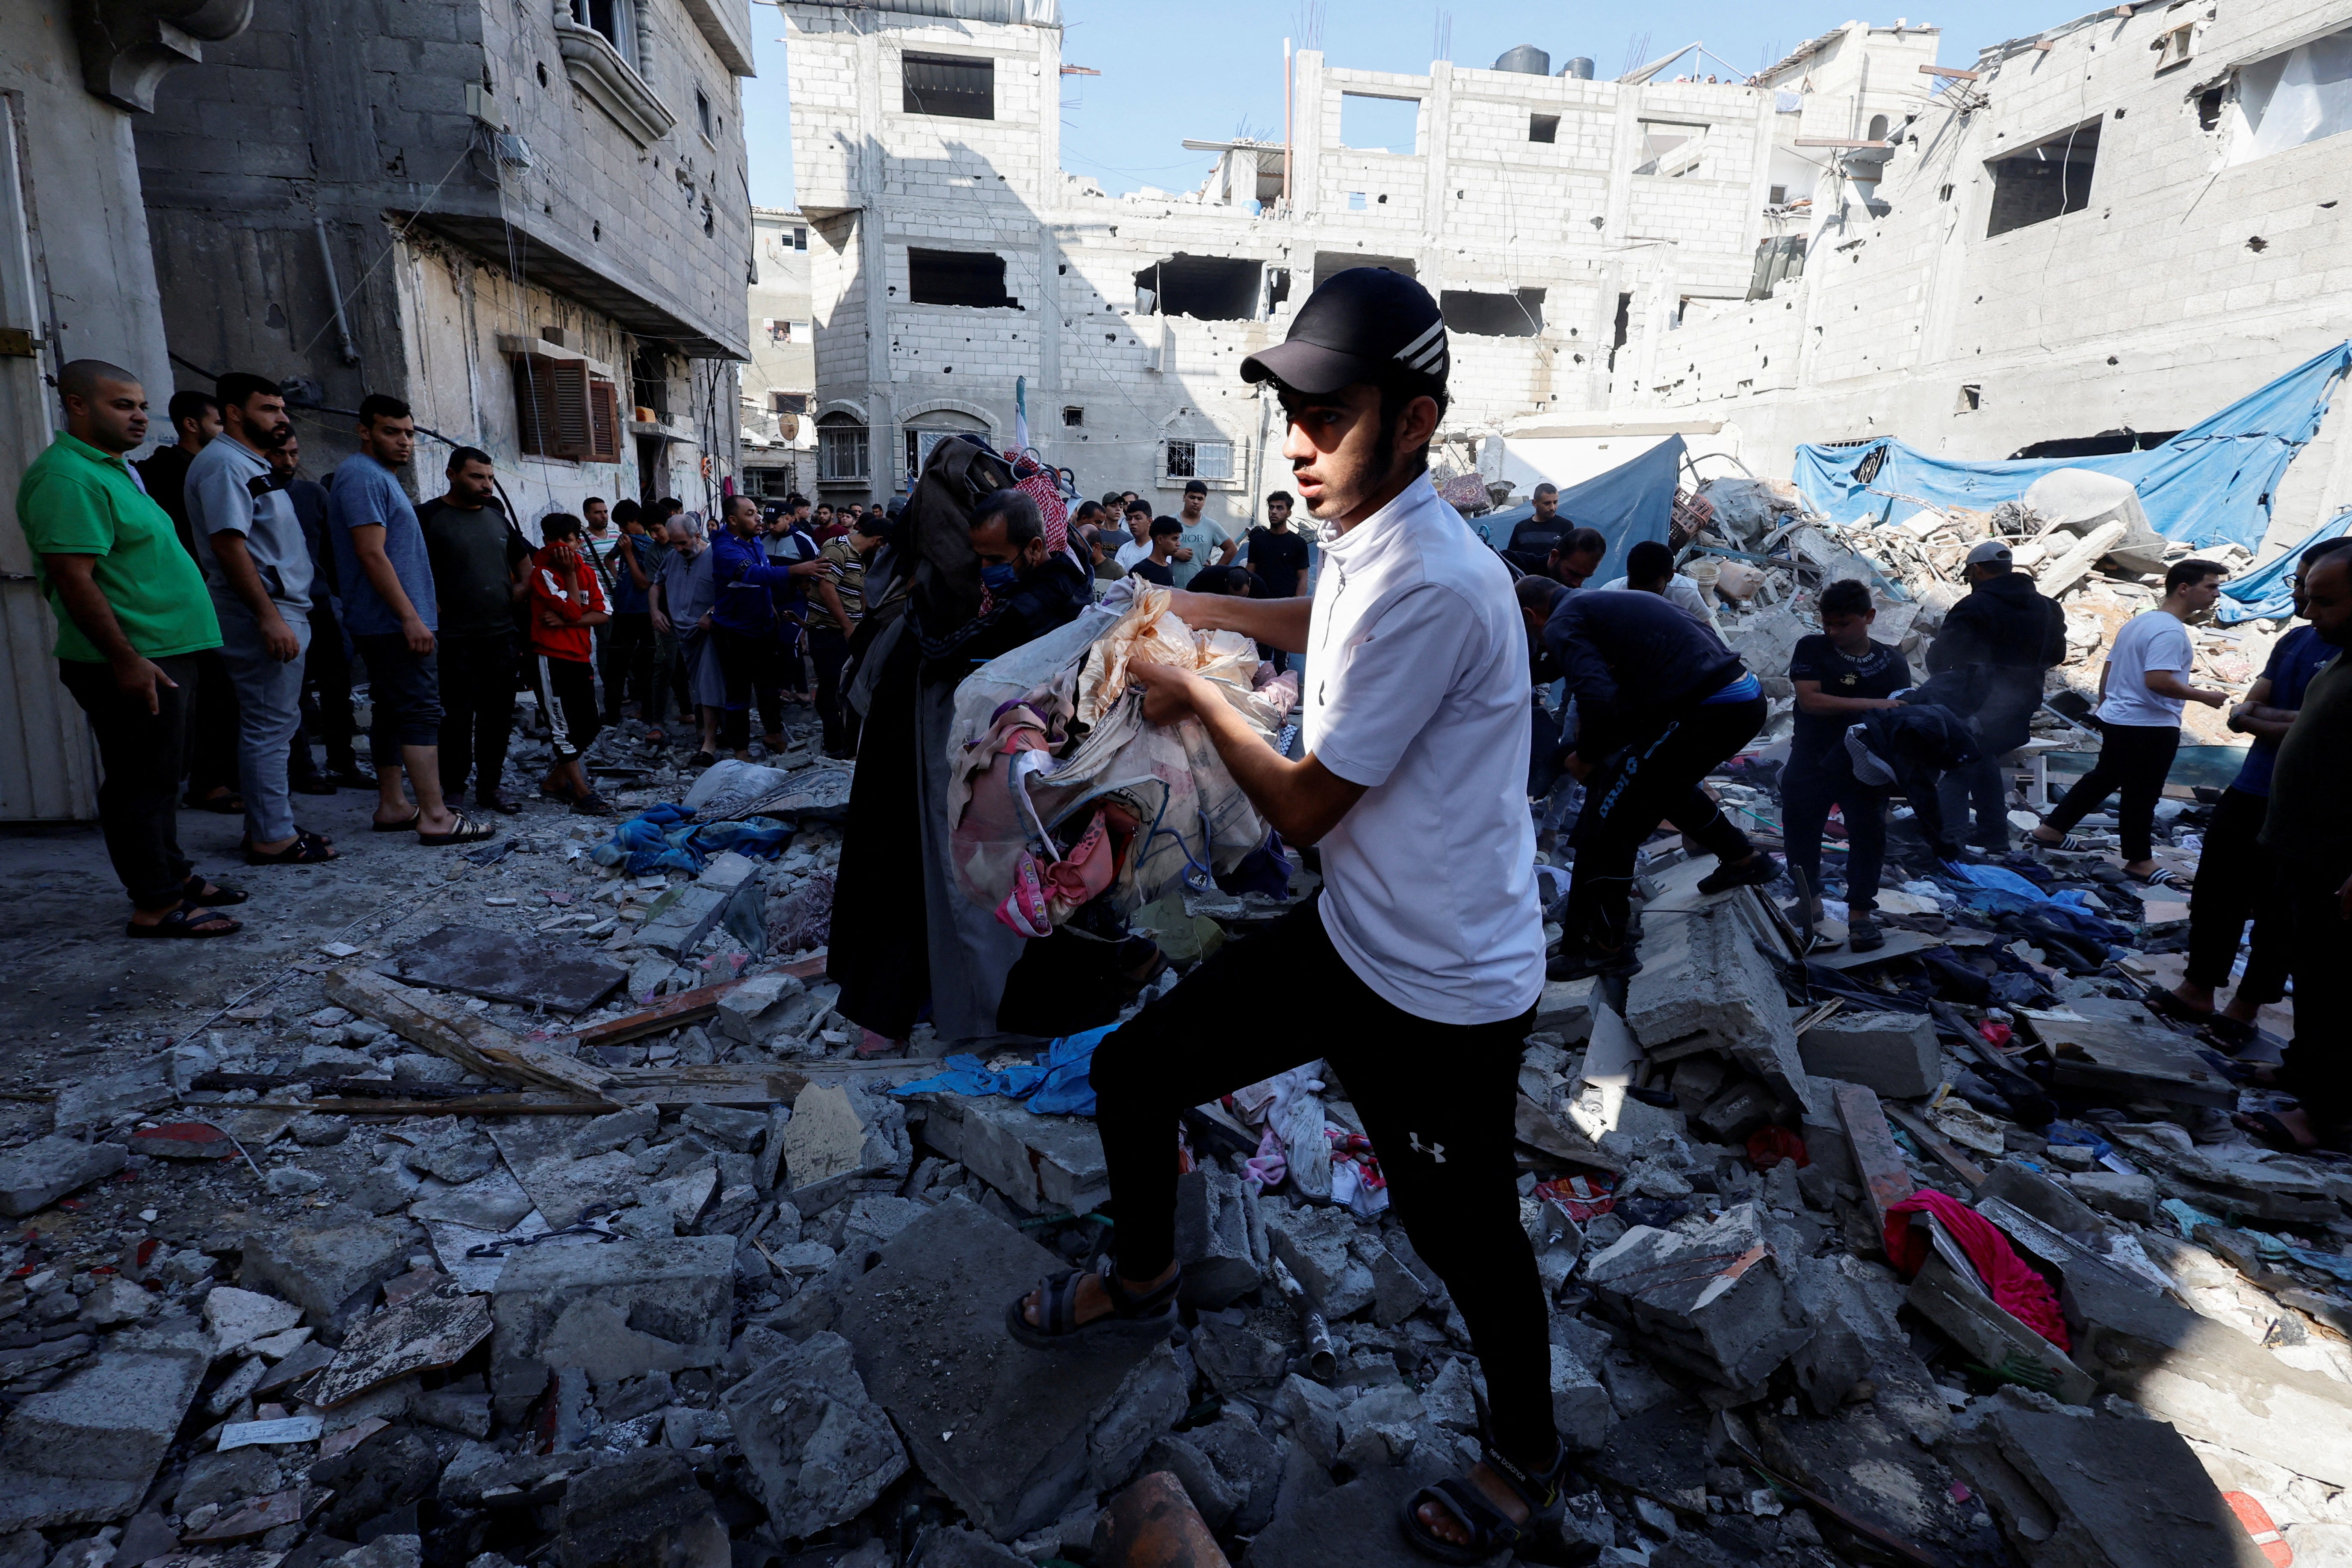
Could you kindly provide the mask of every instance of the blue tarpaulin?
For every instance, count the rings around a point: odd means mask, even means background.
[[[2221,591],[2222,596],[2215,607],[2215,619],[2227,625],[2259,618],[2284,617],[2292,612],[2291,582],[2298,563],[2313,545],[2342,536],[2352,528],[2352,511],[2344,512],[2319,527],[2281,556],[2252,572],[2225,582]]]
[[[1613,468],[1560,491],[1557,527],[1560,532],[1576,526],[1591,526],[1603,534],[1608,542],[1607,561],[1619,563],[1633,544],[1646,541],[1665,542],[1670,530],[1672,508],[1686,446],[1677,434]],[[1497,548],[1509,547],[1515,529],[1533,516],[1531,503],[1473,519],[1473,524]]]
[[[2273,493],[2291,460],[2315,435],[2336,384],[2352,368],[2352,342],[2345,342],[2315,357],[2154,449],[2095,457],[1973,462],[1931,456],[1890,437],[1854,446],[1801,446],[1797,450],[1793,479],[1810,505],[1840,524],[1876,524],[1910,512],[1919,502],[1988,510],[2001,501],[2018,499],[2042,475],[2066,467],[2122,478],[2135,485],[2151,526],[2167,537],[2198,545],[2231,542],[2258,552],[2270,526]],[[1866,484],[1856,473],[1867,463],[1875,468]]]

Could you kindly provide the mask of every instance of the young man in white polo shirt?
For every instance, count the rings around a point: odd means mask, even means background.
[[[1176,1325],[1173,1137],[1181,1110],[1322,1055],[1340,1076],[1379,1154],[1396,1214],[1465,1316],[1486,1380],[1492,1417],[1483,1465],[1411,1499],[1401,1523],[1416,1547],[1449,1560],[1482,1561],[1557,1521],[1564,1460],[1550,1412],[1547,1306],[1517,1210],[1511,1148],[1517,1061],[1546,974],[1526,785],[1528,749],[1527,638],[1506,568],[1435,493],[1425,474],[1427,447],[1444,409],[1448,344],[1436,302],[1412,279],[1369,267],[1339,273],[1302,305],[1286,342],[1244,362],[1244,379],[1276,383],[1286,412],[1296,488],[1322,526],[1323,565],[1310,600],[1175,594],[1176,613],[1195,627],[1223,627],[1307,658],[1300,762],[1275,752],[1196,672],[1135,666],[1150,721],[1200,723],[1242,788],[1286,842],[1320,846],[1323,890],[1264,932],[1228,945],[1100,1044],[1090,1074],[1119,1221],[1115,1273],[1062,1275],[1008,1308],[1009,1331],[1034,1345],[1163,1336]]]

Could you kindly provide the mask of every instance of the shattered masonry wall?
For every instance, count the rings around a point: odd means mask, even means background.
[[[2224,9],[2202,26],[2192,61],[2158,76],[2149,44],[2175,13],[2147,6],[2127,18],[2105,14],[2045,35],[2052,47],[1976,62],[1987,106],[1969,115],[1930,107],[1887,164],[1877,193],[1892,211],[1873,218],[1847,185],[1824,180],[1806,277],[1752,304],[1733,298],[1703,321],[1656,334],[1650,384],[1618,389],[1618,405],[1696,406],[1740,424],[1757,472],[1784,472],[1795,444],[1895,434],[1925,449],[1975,459],[2004,458],[2033,442],[2119,429],[2177,430],[2352,333],[2352,213],[2342,174],[2352,148],[2339,136],[2230,166],[2234,105],[2210,132],[2200,125],[2199,97],[2244,66],[2328,28],[2352,26],[2352,5],[2260,1]],[[1985,238],[1993,186],[1987,162],[2095,122],[2100,136],[2087,207]],[[2352,448],[2339,408],[2280,486],[2272,541],[2291,540],[2352,499]]]
[[[877,492],[902,478],[906,428],[974,426],[1009,438],[1015,377],[1028,377],[1033,439],[1089,492],[1133,487],[1173,511],[1181,482],[1157,479],[1161,443],[1170,438],[1234,441],[1236,479],[1213,488],[1211,514],[1245,521],[1270,480],[1263,444],[1280,430],[1236,374],[1242,358],[1282,336],[1322,257],[1404,257],[1432,289],[1545,290],[1538,337],[1455,336],[1453,426],[1469,429],[1532,413],[1605,406],[1619,295],[1633,293],[1635,321],[1685,296],[1744,290],[1759,230],[1773,95],[1733,85],[1618,85],[1434,65],[1426,76],[1344,70],[1312,51],[1297,56],[1297,216],[1265,217],[1198,195],[1148,191],[1119,199],[1059,167],[1059,31],[788,3],[796,191],[813,226],[811,261],[820,409],[859,413],[870,426]],[[1252,260],[1293,273],[1289,298],[1270,321],[1202,321],[1136,314],[1136,273],[1178,253]],[[982,121],[903,113],[899,56],[908,49],[996,59],[996,120]],[[994,251],[1018,310],[914,306],[906,297],[908,247]],[[1350,151],[1339,142],[1344,92],[1420,100],[1415,153]],[[1633,175],[1643,119],[1706,127],[1706,159],[1679,179]],[[1552,143],[1528,141],[1532,113],[1560,117]],[[864,486],[825,485],[834,499],[863,498]],[[1063,408],[1083,408],[1082,425],[1065,426]]]

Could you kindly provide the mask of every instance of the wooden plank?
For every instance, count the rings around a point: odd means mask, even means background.
[[[414,992],[369,969],[352,965],[329,971],[321,984],[328,1000],[385,1025],[405,1038],[483,1077],[600,1097],[610,1076],[558,1053],[531,1044],[477,1015],[423,993]]]
[[[717,1015],[719,1000],[742,983],[733,980],[668,994],[650,1008],[581,1030],[575,1037],[581,1049],[625,1043],[656,1034],[664,1033],[706,1020]]]
[[[458,1100],[393,1100],[371,1099],[329,1099],[303,1104],[286,1104],[277,1109],[357,1116],[529,1115],[602,1115],[615,1108],[610,1099],[539,1099],[519,1094],[487,1094]]]
[[[1910,1196],[1916,1188],[1874,1091],[1859,1084],[1840,1087],[1834,1097],[1839,1118],[1845,1128],[1854,1161],[1882,1231],[1891,1207]]]
[[[1981,1187],[1989,1178],[1984,1172],[1947,1140],[1927,1121],[1903,1106],[1882,1103],[1880,1109],[1884,1114],[1902,1126],[1932,1155],[1958,1175],[1972,1190]]]
[[[645,1037],[684,1027],[716,1016],[719,999],[743,983],[738,978],[669,994],[652,1007],[582,1030],[574,1037],[581,1048],[625,1043]],[[823,953],[766,973],[780,973],[807,982],[821,978],[828,957]]]

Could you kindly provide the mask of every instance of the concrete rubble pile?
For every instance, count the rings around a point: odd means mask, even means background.
[[[1052,1271],[1104,1257],[1108,1173],[1094,1123],[998,1098],[892,1089],[940,1071],[938,1041],[869,1059],[822,974],[839,773],[816,763],[741,773],[699,820],[767,817],[791,833],[634,875],[605,847],[613,827],[543,817],[450,876],[479,906],[382,950],[326,943],[295,980],[130,1066],[65,1077],[0,1164],[0,1204],[20,1225],[0,1251],[0,1546],[20,1568],[627,1565],[1127,1563],[1142,1509],[1241,1564],[1410,1563],[1393,1512],[1414,1487],[1476,1462],[1485,1385],[1460,1310],[1389,1212],[1342,1076],[1325,1062],[1189,1114],[1178,1216],[1184,1326],[1171,1341],[1052,1356],[1007,1337],[1003,1306]],[[2352,1181],[2340,1165],[2263,1152],[2231,1129],[2238,1065],[2144,1005],[2174,919],[2091,881],[2111,939],[2090,940],[1927,877],[1885,893],[1886,949],[1813,952],[1758,889],[1699,897],[1700,863],[1662,839],[1641,862],[1644,968],[1629,980],[1548,984],[1522,1056],[1516,1130],[1520,1212],[1548,1298],[1554,1416],[1576,1459],[1557,1561],[1642,1563],[2252,1564],[2271,1539],[2307,1564],[2352,1560]],[[1284,900],[1176,893],[1144,913],[1181,970],[1282,910]],[[1716,511],[1735,537],[1839,567],[1840,537],[1756,498]],[[1962,1247],[1969,1227],[1897,1206],[1940,1193],[2045,1287],[2050,1334],[2010,1309],[2016,1275]],[[1771,637],[1813,580],[1773,567],[1734,635]],[[1269,1117],[1292,1152],[1276,1185],[1248,1176]],[[1772,809],[1769,781],[1734,773],[1710,784],[1757,816]],[[1925,1255],[1896,1267],[1888,1220]]]

